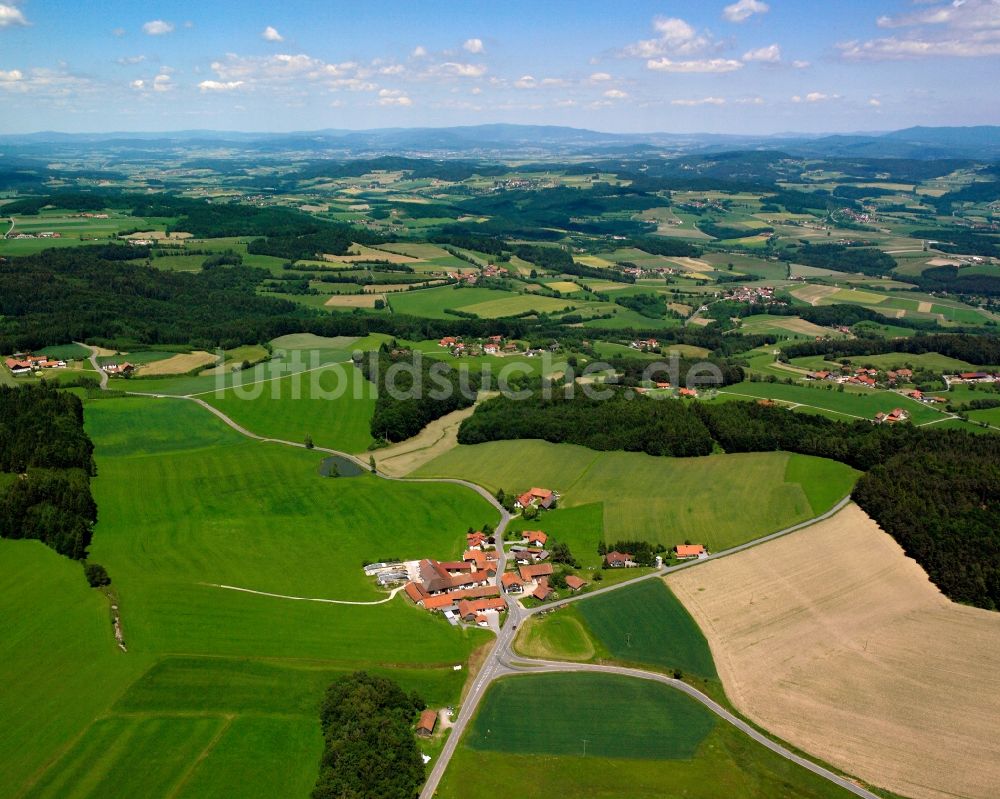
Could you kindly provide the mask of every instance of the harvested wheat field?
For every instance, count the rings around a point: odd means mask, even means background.
[[[822,299],[836,293],[839,289],[833,286],[811,285],[807,285],[793,289],[790,293],[795,297],[814,306],[818,304]]]
[[[218,359],[216,355],[205,351],[194,351],[190,353],[178,354],[166,359],[155,361],[139,367],[136,373],[140,376],[157,376],[185,374],[199,367],[215,364]]]
[[[1000,783],[1000,613],[957,605],[946,599],[930,582],[923,570],[857,506],[851,504],[831,519],[756,548],[673,575],[667,581],[706,634],[729,698],[749,718],[792,744],[872,784],[915,799],[952,797],[993,798]]]
[[[665,259],[675,265],[679,266],[687,271],[696,272],[710,272],[716,270],[713,265],[703,260],[689,257],[673,257]]]
[[[334,262],[347,263],[370,261],[380,261],[395,264],[413,263],[419,261],[420,259],[380,249],[371,248],[364,245],[352,244],[347,254],[341,255],[323,254],[323,259]]]
[[[356,293],[358,294],[353,294],[331,295],[324,305],[328,307],[344,307],[353,308],[357,307],[366,308],[374,308],[376,300],[385,299],[383,294]]]

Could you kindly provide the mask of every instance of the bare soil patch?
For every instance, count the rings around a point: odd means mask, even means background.
[[[983,799],[994,796],[1000,781],[1000,614],[950,603],[931,583],[922,569],[860,509],[852,504],[829,520],[739,554],[670,576],[667,581],[705,632],[728,696],[744,714],[779,737],[873,784],[916,799],[937,799],[959,796]]]
[[[198,367],[214,364],[217,359],[214,354],[204,351],[195,351],[185,354],[178,354],[166,359],[153,362],[137,368],[137,376],[154,376],[184,374]]]

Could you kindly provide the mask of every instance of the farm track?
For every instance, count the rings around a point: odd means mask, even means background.
[[[419,795],[420,799],[432,799],[449,763],[490,684],[496,679],[517,674],[592,671],[657,681],[681,691],[700,703],[714,714],[780,756],[864,799],[879,799],[876,794],[793,752],[759,732],[704,694],[684,682],[654,672],[607,665],[579,664],[525,658],[513,655],[512,646],[515,632],[522,621],[552,607],[540,606],[526,611],[516,600],[502,593],[508,606],[508,617],[482,667],[469,687],[451,731]],[[705,558],[657,570],[642,576],[561,601],[559,605],[580,601],[685,569],[696,567],[699,563],[728,556],[802,529],[832,516],[848,504],[850,496],[844,498],[824,514],[735,547],[718,552]],[[374,472],[379,478],[399,482],[443,483],[463,486],[478,493],[497,510],[501,517],[494,534],[501,541],[512,516],[489,491],[477,484],[457,478],[402,478]],[[198,397],[136,392],[127,392],[132,395],[163,399],[179,399],[194,402],[213,414],[233,430],[253,440],[307,449],[304,443],[257,435]],[[370,466],[355,455],[316,445],[313,450],[347,459],[365,469]],[[502,545],[498,550],[497,584],[506,567],[507,554]],[[107,388],[107,375],[102,372],[101,389]],[[263,592],[228,587],[249,593],[269,595]],[[92,349],[91,361],[96,367],[97,351]],[[305,597],[275,597],[308,601]]]

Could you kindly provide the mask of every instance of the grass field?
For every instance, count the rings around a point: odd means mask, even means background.
[[[699,458],[658,458],[639,453],[597,452],[583,447],[532,440],[518,440],[457,447],[417,470],[414,476],[461,476],[491,489],[517,490],[537,484],[561,492],[560,509],[602,502],[605,541],[641,538],[671,547],[689,538],[717,551],[815,516],[829,507],[814,507],[801,483],[789,481],[789,464],[798,461],[792,474],[807,484],[816,479],[833,480],[830,490],[846,496],[858,474],[845,466],[803,456],[780,453],[758,453],[710,456]],[[545,527],[545,515],[538,524]]]
[[[842,799],[847,793],[757,745],[729,725],[715,721],[706,710],[666,686],[606,675],[555,674],[506,678],[491,688],[466,740],[458,747],[436,795],[444,799],[483,799],[496,795],[497,785],[516,786],[517,797],[585,796],[589,799],[660,799],[677,796],[686,799],[756,799],[781,796],[790,799]]]
[[[903,367],[915,369],[946,373],[974,370],[976,366],[965,361],[936,353],[911,354],[907,353],[888,353],[877,355],[856,356],[850,359],[852,363],[862,366],[880,369],[895,369]]]
[[[515,299],[519,296],[508,292],[482,288],[457,288],[451,286],[407,292],[391,299],[394,311],[399,314],[406,314],[439,319],[456,318],[446,313],[444,309],[454,309],[495,300]]]
[[[889,412],[898,406],[910,413],[910,420],[916,424],[942,419],[942,412],[891,391],[879,390],[838,391],[825,388],[825,383],[816,386],[804,385],[789,385],[781,383],[752,383],[748,382],[729,386],[719,391],[720,399],[749,400],[756,398],[766,398],[792,405],[801,405],[804,412],[808,406],[821,409],[825,414],[843,421],[853,418],[872,419],[877,412]]]
[[[353,364],[339,364],[266,382],[231,388],[223,392],[205,395],[203,399],[248,429],[258,434],[298,442],[310,436],[315,444],[351,452],[363,452],[372,441],[370,425],[375,405],[375,388]]]
[[[814,324],[796,316],[782,316],[766,314],[760,314],[742,318],[739,330],[746,335],[765,334],[774,333],[779,335],[792,336],[812,339],[816,337],[828,336],[834,338],[842,338],[846,335],[832,329]]]
[[[831,519],[747,551],[668,576],[667,582],[706,632],[728,697],[743,713],[783,739],[874,784],[916,799],[958,796],[986,799],[995,795],[1000,774],[1000,617],[995,612],[952,604],[929,582],[925,572],[858,507],[850,505]]]
[[[554,613],[538,616],[532,616],[521,626],[514,643],[515,652],[526,657],[585,662],[593,659],[598,651],[585,624],[578,611],[579,603],[565,606]]]
[[[300,602],[223,590],[208,583],[223,583],[293,595],[369,601],[383,597],[361,573],[361,562],[386,557],[455,557],[462,549],[466,527],[496,521],[495,511],[475,493],[456,486],[390,483],[365,475],[346,480],[319,477],[319,454],[249,441],[227,428],[201,407],[178,400],[107,399],[86,403],[86,425],[95,443],[98,474],[92,486],[101,513],[90,554],[111,572],[129,652],[120,653],[113,639],[107,598],[86,586],[80,566],[33,542],[1,540],[0,612],[5,620],[0,676],[19,689],[0,694],[0,712],[6,721],[0,734],[0,797],[269,796],[306,797],[315,780],[321,744],[317,707],[325,687],[336,675],[361,667],[391,677],[437,706],[457,702],[466,672],[452,670],[489,636],[480,630],[460,631],[398,599],[379,605],[358,606]]]
[[[96,716],[106,712],[126,686],[148,666],[149,659],[140,654],[124,654],[116,648],[109,616],[109,602],[103,594],[88,587],[79,564],[62,557],[37,541],[0,540],[0,615],[4,620],[4,634],[0,640],[0,678],[6,687],[0,694],[0,770],[0,797],[15,797],[67,744],[75,739]]]

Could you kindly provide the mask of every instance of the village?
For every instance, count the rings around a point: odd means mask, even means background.
[[[442,561],[427,558],[411,561],[388,561],[369,564],[364,567],[366,576],[375,577],[378,587],[400,586],[413,604],[428,611],[442,614],[452,625],[466,625],[492,629],[498,632],[508,601],[524,602],[526,607],[562,599],[587,589],[592,583],[566,569],[555,570],[551,546],[554,542],[544,531],[528,530],[517,533],[506,542],[499,540],[491,530],[477,531],[470,530],[466,534],[462,560]],[[634,569],[643,566],[663,567],[665,559],[659,554],[643,563],[634,553],[613,549],[602,553],[602,570]],[[521,512],[530,509],[543,511],[555,508],[559,493],[548,488],[532,487],[515,498],[514,507]],[[710,553],[702,544],[677,544],[672,553],[672,561],[707,558]],[[500,551],[505,549],[507,568],[499,575]],[[602,580],[598,572],[593,579]]]

